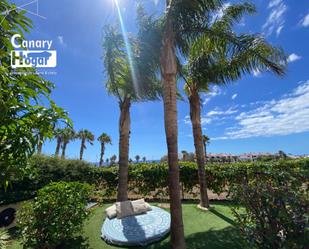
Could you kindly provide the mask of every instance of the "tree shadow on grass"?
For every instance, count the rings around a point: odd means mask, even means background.
[[[232,227],[228,227],[220,230],[210,230],[193,234],[186,236],[186,240],[187,248],[192,249],[241,249],[245,248],[245,242],[241,238],[237,229]],[[146,248],[148,249],[169,249],[170,247],[169,241],[165,241],[160,243],[151,245]]]
[[[90,249],[90,245],[89,244],[88,239],[81,236],[76,236],[78,237],[75,237],[66,241],[57,247],[56,249]],[[10,228],[8,231],[9,234],[11,239],[14,240],[20,240],[21,238],[20,230],[18,228],[14,227],[15,228]]]
[[[90,249],[90,245],[89,244],[88,239],[85,238],[81,236],[78,236],[76,237],[66,241],[61,245],[56,248],[58,249]]]
[[[221,219],[225,221],[230,224],[230,225],[235,226],[236,224],[234,220],[226,216],[219,212],[214,209],[210,209],[209,211]]]

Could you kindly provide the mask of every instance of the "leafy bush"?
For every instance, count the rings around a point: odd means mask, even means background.
[[[18,225],[21,229],[23,243],[25,248],[44,249],[52,249],[59,245],[66,240],[72,238],[76,232],[80,231],[84,220],[85,220],[88,214],[85,208],[91,191],[90,185],[76,182],[67,183],[63,182],[56,183],[52,183],[39,190],[36,198],[32,201],[26,202],[18,212],[17,219]]]
[[[308,186],[308,172],[301,168],[297,169],[290,167],[285,167],[283,171],[279,166],[271,169],[273,170],[255,172],[255,177],[243,182],[234,183],[229,188],[233,199],[246,209],[245,213],[234,209],[234,213],[241,231],[250,244],[250,248],[281,249],[304,249],[309,247],[309,219],[308,215],[309,209]]]
[[[7,231],[5,230],[0,229],[0,249],[6,249],[8,247],[9,235]]]

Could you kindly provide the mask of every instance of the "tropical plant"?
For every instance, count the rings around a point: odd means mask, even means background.
[[[21,11],[10,1],[4,0],[0,2],[0,17],[1,21],[0,30],[0,167],[1,171],[0,178],[0,184],[7,187],[12,178],[22,177],[30,171],[27,163],[28,158],[32,156],[39,141],[39,133],[34,131],[40,131],[41,138],[51,138],[54,125],[60,120],[67,121],[67,114],[53,102],[50,97],[54,84],[40,77],[33,68],[12,69],[9,55],[14,48],[11,44],[10,39],[13,35],[18,34],[24,39],[24,33],[29,33],[32,26],[30,19],[25,16],[25,11]]]
[[[76,138],[76,134],[74,130],[72,128],[68,127],[63,129],[62,140],[62,151],[61,158],[65,158],[66,149],[68,144]]]
[[[83,222],[87,217],[88,213],[85,208],[92,190],[89,184],[74,182],[69,183],[65,182],[58,182],[56,183],[52,183],[39,190],[36,198],[32,201],[25,202],[18,213],[17,218],[18,225],[21,229],[24,248],[36,248],[34,249],[48,248],[53,249],[62,244],[65,240],[70,239],[78,232],[82,229]]]
[[[105,27],[105,35],[103,44],[104,54],[104,65],[108,80],[107,79],[106,86],[108,92],[116,97],[118,101],[120,110],[119,127],[119,179],[117,199],[119,201],[127,200],[128,182],[128,170],[129,148],[130,126],[130,108],[132,103],[134,102],[150,100],[154,100],[158,98],[159,83],[157,81],[156,74],[150,69],[152,68],[145,67],[140,57],[139,41],[131,36],[129,38],[126,42],[123,37],[128,34],[120,34],[117,29],[110,26]],[[132,51],[126,51],[127,48]],[[130,53],[130,59],[127,53]]]
[[[213,52],[214,44],[227,43],[232,44],[225,51],[233,53],[240,53],[246,51],[238,62],[242,66],[229,65],[230,71],[234,70],[234,74],[229,75],[234,79],[242,73],[250,70],[259,63],[263,65],[262,69],[266,69],[269,65],[274,68],[279,74],[283,69],[272,62],[281,57],[282,53],[278,53],[270,47],[264,46],[260,48],[260,44],[264,45],[263,41],[260,37],[249,35],[242,35],[238,36],[229,28],[233,22],[239,20],[239,9],[231,9],[233,13],[227,17],[232,16],[232,21],[228,18],[223,18],[215,25],[209,25],[215,20],[216,22],[215,13],[223,9],[222,1],[216,0],[190,0],[192,1],[181,0],[177,1],[167,0],[164,17],[158,20],[147,16],[140,11],[139,16],[141,29],[140,36],[147,40],[144,51],[148,54],[148,59],[155,62],[158,60],[158,54],[160,54],[160,66],[163,85],[163,89],[165,121],[165,126],[168,149],[168,159],[170,167],[170,186],[172,225],[172,234],[171,238],[172,242],[172,248],[185,248],[179,186],[179,171],[177,163],[177,120],[176,91],[176,79],[177,73],[183,75],[183,70],[179,70],[179,62],[192,57],[192,45],[194,49],[196,57],[201,53],[201,60],[196,60],[200,63],[194,63],[193,69],[198,73],[199,79],[211,79],[211,82],[218,82],[221,77],[215,78],[222,68],[214,66],[210,74],[203,71],[204,64],[209,65],[215,64],[208,56],[209,52]],[[207,195],[203,172],[204,162],[202,138],[200,133],[199,140],[195,140],[196,148],[198,149],[197,160],[200,167],[200,180],[204,194],[201,195],[202,199],[202,204],[207,205]],[[199,98],[195,95],[191,98],[195,108],[199,108],[198,104]],[[199,117],[196,110],[190,113],[195,114],[193,124],[198,123]],[[196,125],[194,128],[196,138],[199,132]],[[274,51],[272,61],[267,56]],[[248,5],[244,7],[247,11],[252,8]],[[242,59],[249,54],[250,60]],[[252,50],[258,51],[260,49],[260,54],[255,54]],[[205,47],[212,48],[207,50]],[[192,83],[196,84],[195,79]]]
[[[110,161],[110,165],[113,165],[111,166],[115,165],[117,158],[116,154],[115,156],[114,154],[112,157],[111,155]]]
[[[210,139],[207,135],[203,135],[202,137],[204,148],[205,163],[207,160],[207,146],[210,142]]]
[[[0,229],[0,249],[6,249],[8,248],[9,238],[10,238],[8,232],[6,230]]]
[[[216,19],[213,23],[209,24],[208,29],[201,33],[190,41],[187,69],[183,74],[186,81],[185,88],[185,92],[187,93],[190,105],[190,116],[192,124],[194,142],[197,160],[200,169],[199,171],[201,199],[201,206],[205,207],[209,207],[209,203],[207,193],[207,186],[204,167],[205,167],[205,156],[203,142],[201,122],[201,101],[200,93],[208,91],[211,84],[221,85],[230,83],[242,77],[242,75],[256,71],[262,72],[265,71],[271,71],[279,75],[283,75],[285,67],[285,57],[283,51],[273,47],[269,44],[259,35],[254,34],[246,35],[242,34],[237,36],[233,30],[233,24],[240,20],[245,13],[255,13],[255,7],[247,3],[238,4],[232,5],[222,10],[223,16]],[[226,34],[225,36],[214,39],[209,36],[209,32],[215,33],[219,31],[221,34]],[[230,34],[233,34],[234,40],[229,39]]]
[[[100,142],[101,146],[100,159],[99,166],[103,166],[103,161],[104,163],[103,159],[105,151],[105,145],[108,144],[112,144],[111,138],[106,133],[102,133],[98,138],[97,140]]]
[[[62,129],[58,128],[54,130],[53,135],[56,140],[56,145],[55,156],[57,157],[59,156],[59,152],[61,147],[61,145],[63,141],[63,135],[64,129]]]
[[[144,163],[145,161],[146,163],[146,157],[144,155],[142,159]]]
[[[85,129],[81,129],[75,136],[81,140],[80,155],[80,160],[84,159],[83,158],[83,155],[84,151],[86,148],[86,143],[88,142],[92,145],[95,138],[93,134],[89,131]]]
[[[183,150],[181,151],[182,155],[182,161],[187,161],[188,153],[186,150]]]
[[[140,157],[141,156],[137,155],[135,157],[136,162],[138,163],[140,159]]]
[[[143,41],[144,49],[141,50],[148,55],[143,57],[147,60],[148,64],[157,64],[159,61],[163,88],[164,116],[168,154],[169,172],[169,189],[171,208],[171,245],[173,249],[185,249],[185,244],[179,181],[178,152],[178,137],[177,114],[177,93],[176,78],[179,71],[179,60],[177,57],[178,52],[187,57],[189,52],[190,42],[193,38],[199,35],[203,30],[207,30],[211,11],[218,10],[221,6],[221,1],[213,0],[190,0],[192,1],[182,0],[176,1],[170,0],[166,0],[166,10],[163,17],[158,20],[148,16],[140,8],[138,17],[140,29],[139,36]]]

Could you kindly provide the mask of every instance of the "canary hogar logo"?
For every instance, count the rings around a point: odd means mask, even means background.
[[[11,52],[11,64],[12,68],[23,68],[27,67],[44,68],[53,68],[57,66],[57,51],[51,50],[52,46],[52,40],[21,40],[21,37],[18,33],[12,36],[11,40],[12,46],[16,49]]]

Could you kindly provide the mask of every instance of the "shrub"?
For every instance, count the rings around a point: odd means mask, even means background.
[[[85,208],[91,191],[90,185],[76,182],[67,183],[63,182],[59,182],[57,183],[52,183],[39,190],[36,198],[32,201],[26,202],[18,213],[17,217],[18,225],[21,229],[21,231],[23,242],[25,248],[44,249],[52,249],[59,245],[66,240],[72,238],[76,232],[80,231],[84,220],[85,220],[88,214]]]
[[[255,177],[243,182],[233,183],[230,187],[230,191],[233,199],[246,209],[245,213],[234,209],[234,213],[239,227],[242,233],[249,243],[251,248],[275,249],[303,249],[308,248],[309,242],[309,229],[308,214],[309,210],[308,187],[308,182],[307,173],[302,170],[296,170],[291,167],[282,169],[281,167],[275,167],[270,171],[260,171],[255,173]]]
[[[8,232],[5,230],[0,229],[0,249],[6,249],[8,246],[8,242],[10,237],[9,236]]]

